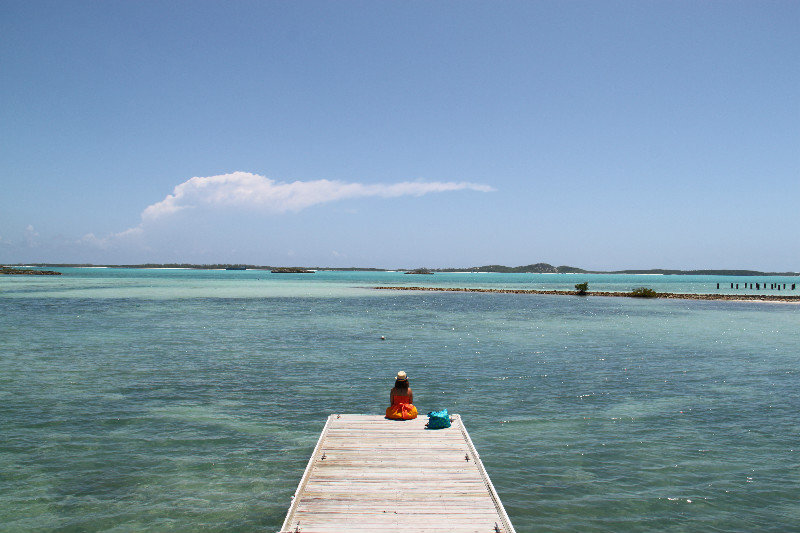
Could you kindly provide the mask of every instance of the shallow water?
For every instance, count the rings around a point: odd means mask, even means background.
[[[388,273],[329,273],[281,275],[249,271],[140,271],[105,269],[66,269],[61,277],[0,276],[0,531],[221,531],[278,530],[326,416],[334,412],[381,413],[396,370],[408,371],[420,413],[442,408],[461,413],[517,531],[796,531],[800,518],[800,400],[797,393],[800,305],[745,302],[664,301],[534,295],[376,291],[368,287],[387,283],[477,285],[564,288],[581,280],[532,275],[448,274],[422,277]],[[672,292],[691,292],[716,280],[674,276],[622,277],[590,280],[590,287],[655,285],[649,279],[666,278]]]

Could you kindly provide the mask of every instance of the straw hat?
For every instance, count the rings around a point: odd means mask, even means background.
[[[408,379],[405,371],[399,371],[397,374],[396,379],[401,381],[405,381]]]

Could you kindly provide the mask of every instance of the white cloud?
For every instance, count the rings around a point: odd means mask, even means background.
[[[99,238],[93,233],[87,233],[80,239],[75,244],[83,244],[101,247],[106,246],[108,239],[103,238]]]
[[[139,236],[143,233],[143,229],[141,225],[133,227],[118,233],[114,233],[113,237],[118,238],[135,237]]]
[[[315,205],[351,198],[378,197],[385,198],[405,196],[421,196],[425,194],[463,190],[486,192],[495,191],[491,186],[465,182],[431,182],[417,181],[388,184],[367,184],[325,180],[279,182],[261,175],[243,172],[235,172],[228,174],[206,177],[194,177],[176,186],[173,191],[162,200],[147,207],[142,214],[143,222],[163,217],[184,209],[204,206],[221,207],[244,207],[271,213],[296,212]]]
[[[142,224],[139,225],[120,232],[114,233],[106,237],[98,237],[93,233],[88,233],[73,243],[80,245],[86,245],[92,247],[105,249],[110,245],[128,240],[132,238],[141,236],[144,231]]]
[[[23,240],[25,244],[29,247],[34,247],[38,245],[38,238],[39,234],[30,223],[23,233]]]
[[[244,172],[232,173],[207,177],[194,177],[179,184],[162,200],[146,207],[141,214],[141,220],[138,225],[102,238],[90,233],[81,238],[77,243],[103,249],[123,244],[146,247],[144,238],[150,225],[180,211],[194,208],[219,209],[229,207],[244,208],[269,214],[296,212],[317,205],[346,199],[371,197],[386,198],[406,196],[422,196],[427,194],[465,190],[492,192],[494,188],[487,185],[465,182],[441,182],[409,181],[390,184],[364,184],[321,179],[309,181],[279,182],[261,175]]]

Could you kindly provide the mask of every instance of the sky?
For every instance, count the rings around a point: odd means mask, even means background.
[[[389,2],[23,1],[0,0],[0,263],[242,263],[279,266],[450,267],[546,262],[592,269],[659,268],[738,268],[777,271],[800,271],[800,3],[793,1],[527,1]]]

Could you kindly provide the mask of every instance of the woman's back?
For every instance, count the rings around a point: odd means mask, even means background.
[[[413,393],[410,387],[404,388],[394,387],[390,392],[390,404],[403,403],[413,403]]]

